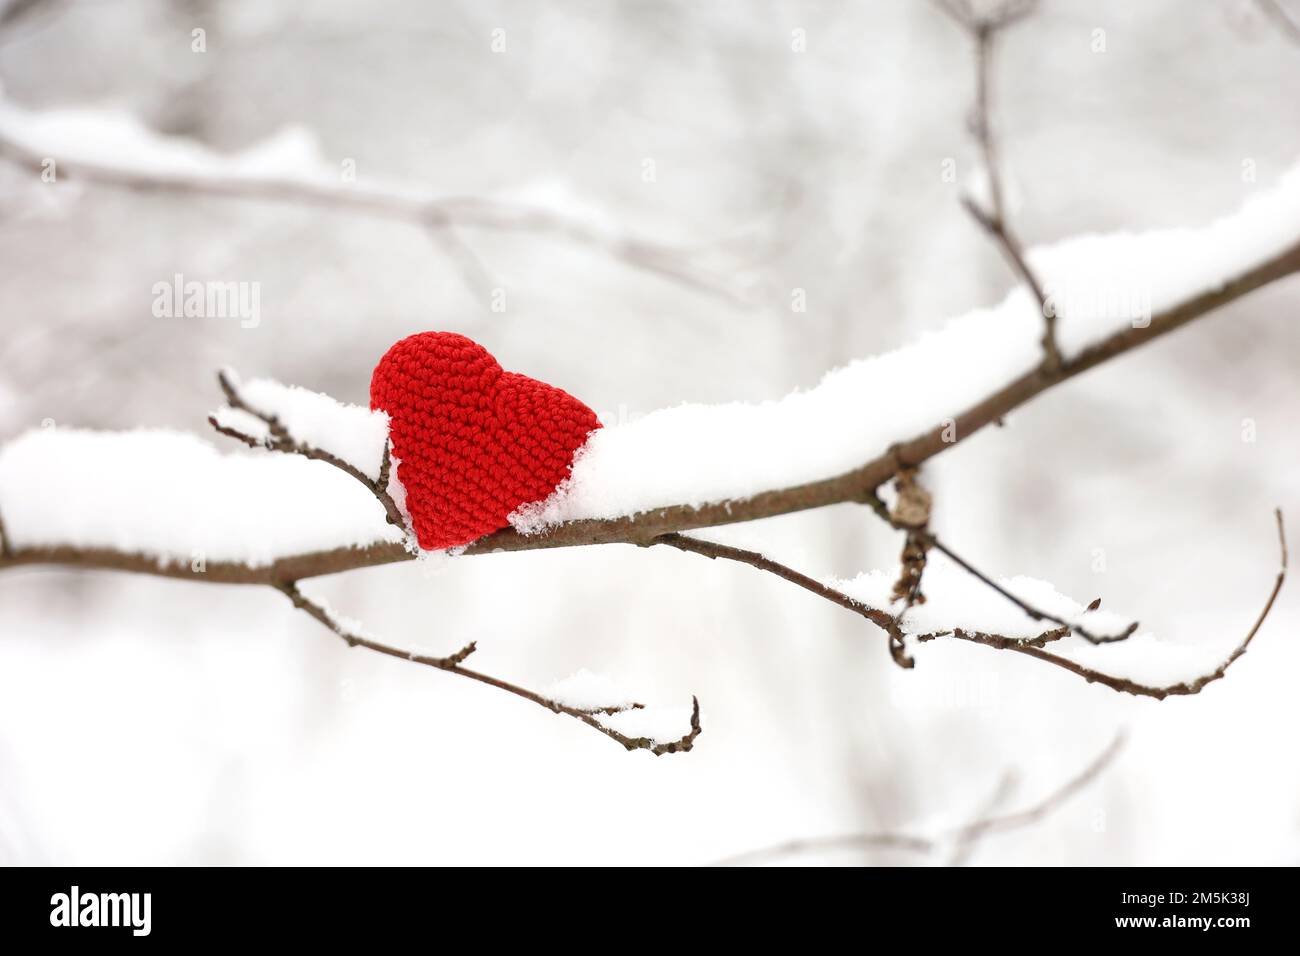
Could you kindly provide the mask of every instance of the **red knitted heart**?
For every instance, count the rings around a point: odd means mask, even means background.
[[[587,406],[560,389],[506,370],[483,348],[465,336],[444,332],[427,332],[408,337],[393,345],[378,363],[371,381],[371,408],[389,413],[392,453],[398,461],[397,476],[406,491],[406,506],[421,549],[432,550],[464,545],[508,524],[507,516],[521,505],[545,499],[569,473],[575,453],[601,423]]]

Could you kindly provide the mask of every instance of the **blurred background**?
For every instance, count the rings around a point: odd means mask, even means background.
[[[365,402],[372,365],[397,338],[431,328],[466,333],[514,368],[573,391],[609,421],[680,402],[774,399],[851,359],[894,347],[954,315],[1001,300],[1014,278],[958,202],[976,167],[966,121],[974,79],[971,41],[930,3],[279,2],[9,1],[0,4],[0,85],[22,108],[103,107],[229,152],[294,126],[312,130],[329,162],[354,165],[357,182],[403,182],[455,197],[542,196],[627,234],[664,243],[722,279],[723,290],[699,289],[550,233],[464,229],[440,236],[413,225],[305,206],[66,185],[57,199],[29,171],[0,160],[0,441],[46,421],[108,429],[160,425],[205,434],[221,365]],[[1200,696],[1159,702],[1125,697],[1029,660],[972,646],[925,644],[911,673],[893,666],[880,634],[853,616],[764,574],[681,554],[614,546],[421,562],[318,581],[315,591],[389,641],[445,653],[475,638],[482,669],[537,687],[586,666],[657,704],[702,699],[705,731],[691,754],[651,758],[485,687],[347,648],[272,591],[56,569],[23,568],[0,575],[0,862],[27,864],[346,863],[461,864],[701,864],[790,839],[860,831],[924,833],[980,815],[1008,771],[1017,784],[1000,809],[1029,805],[1081,770],[1124,727],[1129,744],[1093,784],[1036,825],[982,840],[968,862],[994,864],[1276,864],[1300,862],[1300,749],[1296,748],[1299,590],[1286,591],[1248,656]],[[1280,504],[1300,527],[1295,411],[1300,401],[1300,280],[1291,278],[1054,391],[927,467],[939,532],[993,572],[1044,577],[1066,593],[1135,615],[1155,633],[1226,654],[1253,622],[1277,567],[1271,508]],[[1028,245],[1082,233],[1204,224],[1273,185],[1300,153],[1300,45],[1261,4],[1047,0],[999,44],[994,107],[1013,217]],[[819,576],[894,566],[902,542],[861,508],[844,506],[725,529],[717,537],[764,550]],[[175,275],[261,284],[261,323],[154,317],[152,286]],[[796,855],[795,862],[936,864],[945,855],[853,850]]]

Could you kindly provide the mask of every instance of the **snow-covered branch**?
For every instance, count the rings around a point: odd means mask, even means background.
[[[992,18],[977,18],[964,0],[940,4],[970,31],[978,44],[975,130],[992,196],[969,206],[1024,282],[995,307],[972,310],[906,347],[831,371],[816,386],[770,402],[675,406],[593,432],[554,494],[516,510],[507,526],[459,550],[464,555],[615,543],[667,547],[754,566],[858,615],[883,631],[896,664],[912,667],[909,645],[950,638],[1021,654],[1124,693],[1155,698],[1196,693],[1225,674],[1258,633],[1285,580],[1287,553],[1280,511],[1281,566],[1262,612],[1243,640],[1214,661],[1178,660],[1181,645],[1158,643],[1129,619],[1067,598],[1042,581],[996,579],[960,556],[930,527],[928,501],[917,468],[1057,386],[1300,270],[1300,165],[1232,214],[1202,227],[1076,238],[1025,251],[1008,225],[989,115],[989,65],[994,35],[1034,6],[1032,0],[1004,4]],[[611,725],[637,711],[612,702],[587,706],[536,693],[463,667],[470,648],[447,657],[418,656],[371,639],[302,593],[302,579],[416,558],[390,451],[386,416],[302,389],[221,373],[225,404],[208,419],[216,430],[264,453],[225,455],[191,435],[157,430],[109,434],[57,428],[31,430],[0,449],[0,568],[45,564],[125,570],[211,582],[270,585],[350,644],[468,677],[580,720],[630,748],[662,753],[689,750],[700,726],[696,703],[687,735],[666,742]],[[29,114],[0,100],[0,149],[30,165],[55,156],[65,173],[116,186],[328,204],[435,226],[448,224],[549,230],[602,248],[637,264],[686,280],[686,267],[667,252],[547,213],[478,200],[443,199],[405,188],[341,185],[304,141],[293,137],[234,157],[143,129],[114,114]],[[865,504],[907,537],[904,577],[871,571],[849,581],[821,581],[764,555],[683,533],[840,503]],[[914,519],[884,509],[877,492],[895,478],[926,503]],[[930,550],[954,563],[927,567]]]
[[[112,110],[83,108],[33,111],[0,97],[0,155],[43,176],[149,193],[160,192],[302,205],[403,222],[450,236],[459,262],[465,251],[453,232],[460,228],[528,233],[553,237],[590,249],[613,260],[738,305],[749,305],[748,290],[725,271],[703,265],[706,250],[672,245],[629,234],[603,214],[578,201],[565,189],[548,184],[515,196],[493,197],[444,196],[421,185],[343,176],[342,168],[325,160],[312,132],[293,126],[238,153],[223,154],[195,140],[163,134],[144,126],[133,116]]]
[[[661,535],[872,499],[875,489],[899,473],[957,447],[985,427],[1074,377],[1130,352],[1300,270],[1300,173],[1299,167],[1239,212],[1200,229],[1074,239],[1030,253],[1050,282],[1093,288],[1145,283],[1153,313],[1119,321],[1103,311],[1069,310],[1060,329],[1067,356],[1059,369],[1042,368],[1035,331],[1038,312],[1026,290],[1016,289],[997,307],[971,312],[911,345],[831,371],[817,386],[769,403],[677,406],[600,429],[575,464],[572,477],[551,498],[516,517],[516,523],[465,548],[465,555],[608,543],[648,544]],[[90,433],[62,427],[30,431],[0,448],[0,509],[6,516],[11,551],[0,564],[67,564],[188,577],[191,555],[202,552],[208,581],[266,584],[409,560],[414,556],[371,496],[337,469],[315,469],[299,457],[224,456],[194,436],[171,432]],[[146,492],[171,503],[184,522],[156,523],[153,508],[138,504]],[[368,411],[328,426],[349,433]],[[84,471],[99,476],[91,487],[76,479]],[[898,393],[916,396],[900,407]]]
[[[430,667],[493,687],[536,704],[554,713],[569,716],[617,742],[629,750],[646,750],[655,755],[690,751],[701,730],[699,700],[693,697],[688,732],[676,738],[626,733],[609,723],[609,719],[633,711],[645,711],[644,704],[612,699],[605,702],[571,703],[562,691],[546,695],[464,666],[464,661],[478,649],[474,641],[446,657],[421,654],[386,644],[364,634],[359,625],[339,617],[324,604],[305,595],[295,582],[282,582],[276,586],[295,606],[322,624],[352,647],[361,647],[394,658]]]
[[[323,461],[356,479],[380,502],[390,525],[405,530],[407,524],[390,490],[391,455],[388,443],[388,423],[385,414],[342,404],[325,395],[298,388],[289,388],[268,380],[253,381],[245,390],[231,370],[222,370],[217,379],[228,404],[209,415],[209,423],[220,433],[249,445]],[[248,390],[265,395],[268,404],[265,408],[245,395]],[[338,427],[340,418],[347,419],[346,427]],[[342,438],[345,444],[329,448]]]

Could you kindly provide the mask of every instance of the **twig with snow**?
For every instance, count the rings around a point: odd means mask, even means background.
[[[846,502],[864,503],[902,468],[913,468],[964,443],[981,430],[1061,384],[1154,341],[1256,291],[1300,271],[1300,241],[1292,241],[1204,289],[1154,313],[1148,321],[1122,328],[1082,348],[1055,371],[1040,365],[1000,383],[953,415],[937,404],[932,412],[934,424],[919,434],[880,446],[880,452],[845,471],[795,483],[754,485],[746,470],[773,458],[789,460],[782,442],[774,443],[770,426],[754,430],[755,447],[727,445],[719,456],[717,434],[692,442],[701,461],[689,474],[709,476],[712,490],[702,499],[662,505],[638,498],[619,508],[574,508],[575,515],[536,530],[501,529],[465,548],[465,555],[616,543],[648,544],[658,536],[794,513]],[[275,554],[268,561],[208,560],[206,581],[265,585],[275,580],[308,578],[415,559],[403,542],[391,540],[377,531],[370,540]],[[111,542],[91,544],[20,539],[10,524],[11,553],[0,565],[59,564],[188,577],[172,560],[160,560],[159,553],[115,547]],[[943,337],[936,337],[934,349],[887,354],[874,361],[893,360],[890,379],[924,373],[916,362],[943,363]],[[637,433],[641,443],[628,450],[657,458],[661,453],[663,428],[650,417],[601,431]],[[81,508],[83,523],[119,505],[80,485],[63,499],[64,511]],[[610,473],[652,475],[657,483],[673,476],[662,469],[633,467],[640,459],[631,457],[629,466]],[[38,506],[26,497],[43,493],[33,482],[24,482],[25,497],[1,502],[11,509]],[[812,429],[801,416],[792,416],[789,437],[792,441]],[[1270,196],[1267,205],[1286,209],[1300,201],[1299,189],[1296,196]],[[1264,224],[1253,208],[1249,220],[1252,231]],[[781,410],[777,404],[754,410],[755,415]],[[867,365],[863,381],[870,384],[875,366]],[[997,334],[981,320],[978,334]],[[681,436],[674,431],[666,436],[680,448]],[[746,487],[733,489],[736,475],[744,477]],[[846,427],[871,417],[856,413]],[[787,399],[807,402],[809,391]],[[652,491],[643,476],[637,489]],[[1000,325],[1002,315],[990,315],[990,320]],[[1219,232],[1207,230],[1207,244]],[[744,453],[744,469],[736,460]]]
[[[1034,621],[1049,621],[1095,645],[1114,643],[1128,639],[1138,630],[1140,622],[1134,621],[1122,630],[1112,634],[1097,634],[1077,621],[1070,621],[1037,607],[1008,589],[959,555],[927,528],[918,529],[900,521],[897,516],[888,509],[878,495],[872,494],[867,503],[878,516],[897,530],[905,532],[909,544],[916,540],[927,549],[931,548],[940,552],[983,584],[1019,608]],[[1087,606],[1089,611],[1097,610],[1101,603],[1099,598]],[[919,575],[915,586],[919,587]]]
[[[1280,551],[1280,565],[1273,586],[1261,611],[1245,637],[1217,668],[1194,679],[1161,686],[1156,686],[1108,674],[1042,648],[1042,642],[1016,640],[997,635],[960,629],[919,635],[917,639],[922,642],[948,637],[1002,650],[1011,650],[1063,668],[1090,683],[1098,683],[1119,692],[1161,700],[1171,696],[1185,696],[1197,694],[1209,684],[1223,678],[1229,669],[1246,651],[1268,616],[1285,581],[1288,563],[1288,555],[1282,511],[1276,508],[1275,515]]]
[[[958,555],[949,547],[928,531],[926,537],[930,546],[944,554],[956,564],[987,586],[1022,610],[1032,619],[1038,621],[1045,620],[1060,625],[1094,645],[1114,643],[1126,640],[1138,630],[1140,622],[1134,621],[1119,632],[1111,634],[1096,634],[1079,623],[1069,621],[1036,607],[1013,593]],[[1101,606],[1100,598],[1088,604],[1088,611],[1096,610]]]
[[[946,847],[953,848],[953,863],[960,863],[984,837],[1027,827],[1042,820],[1096,780],[1117,757],[1126,742],[1126,735],[1121,730],[1105,749],[1079,773],[1029,807],[999,816],[982,815],[969,823],[928,836],[902,833],[859,833],[793,840],[727,858],[716,865],[731,866],[764,863],[793,856],[830,851],[894,849],[926,854],[934,853]],[[1006,774],[992,798],[999,802],[1006,788]]]
[[[1060,626],[1031,637],[1014,637],[971,628],[957,627],[915,635],[921,644],[943,638],[953,638],[1000,650],[1014,651],[1066,670],[1090,683],[1098,683],[1118,692],[1161,700],[1167,697],[1195,695],[1211,683],[1224,677],[1227,671],[1245,652],[1270,612],[1285,580],[1288,558],[1282,512],[1277,508],[1275,516],[1280,548],[1280,567],[1267,601],[1245,638],[1219,666],[1192,679],[1158,686],[1103,672],[1065,656],[1044,649],[1045,645],[1061,641],[1077,626],[1062,620]],[[775,575],[868,620],[887,634],[891,656],[899,666],[910,669],[916,661],[907,653],[901,613],[894,614],[852,596],[841,589],[820,581],[756,552],[680,534],[666,534],[652,541],[711,558],[738,562]],[[1000,595],[1011,595],[982,574],[977,576],[981,583],[993,585]],[[1058,620],[1058,616],[1037,611],[1028,615],[1034,619]],[[1012,597],[1013,603],[1024,610],[1030,606]],[[1088,610],[1096,610],[1095,601]]]
[[[689,751],[701,731],[698,700],[694,698],[689,732],[679,738],[662,741],[648,736],[626,734],[598,719],[645,708],[637,702],[577,706],[463,666],[464,661],[477,649],[474,642],[445,657],[417,653],[380,642],[361,633],[358,627],[332,613],[326,606],[305,596],[296,580],[274,580],[271,585],[291,599],[294,606],[308,614],[353,647],[362,647],[388,656],[434,668],[492,686],[578,720],[623,745],[628,750],[645,749],[656,755]],[[383,504],[389,523],[404,529],[401,511],[387,489],[392,460],[387,441],[376,477],[372,479],[363,469],[342,456],[309,443],[294,435],[279,415],[253,404],[243,395],[233,374],[223,370],[218,377],[231,414],[217,413],[208,419],[217,431],[254,446],[327,462],[363,484]],[[263,429],[241,427],[241,424],[260,424]],[[239,416],[251,416],[250,422]]]
[[[295,606],[322,624],[352,647],[361,647],[394,658],[430,667],[493,687],[534,703],[554,713],[569,716],[614,740],[629,750],[647,750],[655,756],[690,751],[702,731],[698,698],[693,697],[689,731],[677,739],[659,740],[649,736],[631,736],[603,723],[598,718],[637,709],[642,709],[644,705],[634,703],[605,706],[581,707],[568,704],[521,686],[464,666],[464,662],[478,647],[473,641],[447,657],[417,653],[386,644],[359,633],[355,625],[342,620],[323,604],[306,596],[294,580],[276,583],[275,588],[285,594]]]
[[[401,512],[388,490],[391,465],[391,451],[386,441],[377,475],[372,479],[355,464],[335,454],[294,437],[276,414],[254,407],[241,393],[236,379],[228,369],[218,372],[218,380],[229,408],[249,415],[265,426],[265,431],[259,435],[244,430],[218,413],[209,416],[209,422],[217,432],[241,441],[252,447],[299,455],[306,458],[325,462],[341,470],[363,484],[382,505],[388,522],[399,529],[406,532],[406,524]]]
[[[772,574],[863,617],[884,630],[889,639],[889,648],[895,663],[906,669],[914,667],[914,661],[907,655],[904,645],[904,635],[895,616],[883,610],[869,606],[837,589],[771,559],[760,553],[677,533],[670,533],[654,538],[651,544],[664,545],[713,559],[721,559],[741,563]]]
[[[41,175],[50,159],[56,160],[59,177],[139,192],[218,197],[308,206],[409,223],[432,231],[465,228],[547,235],[593,250],[623,264],[742,307],[749,304],[747,291],[724,272],[701,265],[699,252],[627,234],[598,214],[572,213],[547,202],[442,195],[419,185],[381,182],[343,182],[338,170],[325,162],[303,130],[287,130],[277,138],[234,155],[223,155],[196,141],[147,129],[132,117],[106,110],[32,112],[0,98],[0,155]],[[453,259],[463,268],[462,248]],[[294,155],[286,157],[286,145],[294,146]]]

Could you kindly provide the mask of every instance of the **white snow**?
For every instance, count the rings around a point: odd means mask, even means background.
[[[387,523],[381,506],[359,482],[329,464],[287,454],[252,452],[223,454],[206,441],[189,434],[162,430],[102,432],[59,427],[32,429],[0,448],[0,511],[10,543],[16,548],[62,545],[156,555],[163,564],[196,561],[237,561],[260,567],[281,556],[346,546],[401,541],[401,534]]]
[[[324,160],[314,135],[302,127],[290,126],[239,152],[221,153],[197,141],[153,131],[128,112],[113,109],[80,107],[30,111],[0,96],[0,137],[35,155],[53,158],[56,162],[87,163],[109,170],[164,179],[176,178],[237,180],[282,179],[308,180],[321,184],[339,184],[340,168]]]
[[[692,708],[689,704],[684,706],[658,706],[635,710],[628,710],[598,718],[606,726],[628,736],[645,737],[658,743],[667,743],[681,738],[690,731]]]
[[[618,688],[610,678],[582,668],[569,676],[553,683],[542,692],[544,696],[564,705],[586,710],[602,709],[609,707],[629,707],[634,699],[624,691]]]
[[[678,504],[695,505],[750,497],[761,491],[828,478],[850,470],[897,442],[914,436],[955,415],[1038,363],[1042,321],[1037,302],[1019,285],[998,306],[970,311],[898,350],[857,361],[827,374],[818,385],[775,401],[713,405],[684,404],[604,427],[595,433],[578,456],[570,478],[546,501],[520,509],[511,519],[515,527],[528,534],[568,520],[621,516]],[[1212,289],[1300,240],[1300,168],[1297,164],[1273,190],[1255,196],[1238,211],[1203,227],[1166,229],[1137,234],[1087,235],[1032,250],[1028,255],[1059,315],[1058,338],[1067,356],[1129,325],[1149,323],[1151,314]]]
[[[386,413],[355,405],[343,403],[325,394],[261,378],[238,384],[238,392],[248,405],[260,413],[274,416],[296,440],[327,452],[351,464],[372,480],[377,480],[388,438],[388,417]],[[215,413],[219,423],[224,425],[233,420],[248,422],[248,418],[231,419],[230,412],[239,411],[226,407]],[[261,428],[247,433],[263,439],[270,433],[263,422]],[[233,374],[228,369],[226,374],[233,379]]]
[[[222,406],[212,412],[212,417],[219,427],[237,432],[264,445],[268,444],[272,437],[268,424],[262,419],[245,410],[226,406]]]
[[[1057,626],[1050,621],[1034,621],[1015,605],[939,555],[930,562],[924,573],[922,590],[928,600],[909,609],[901,622],[904,633],[910,636],[962,629],[1021,639],[1032,638]],[[1243,620],[1240,634],[1230,634],[1210,645],[1179,639],[1163,639],[1142,628],[1124,642],[1094,646],[1074,634],[1048,644],[1044,649],[1099,671],[1159,687],[1192,680],[1218,668],[1244,636],[1251,621]],[[1052,584],[1029,577],[1017,576],[998,579],[1000,585],[1036,608],[1088,629],[1094,635],[1109,635],[1124,631],[1135,619],[1103,608],[1089,612],[1085,604],[1058,592]],[[898,572],[877,570],[862,573],[850,580],[831,579],[825,583],[873,607],[899,612],[904,605],[891,602],[891,590]]]

